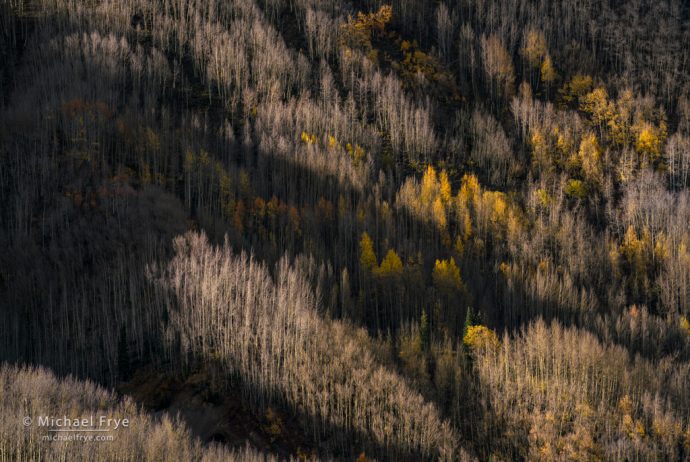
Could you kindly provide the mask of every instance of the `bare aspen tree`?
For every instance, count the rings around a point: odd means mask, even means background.
[[[448,9],[448,6],[444,3],[440,3],[437,8],[436,13],[436,27],[437,41],[440,53],[442,57],[447,60],[451,57],[451,49],[453,42],[454,28],[455,20],[451,17],[451,13]]]
[[[515,75],[512,60],[499,37],[494,35],[487,37],[482,37],[481,44],[484,68],[486,75],[491,83],[490,90],[494,97],[511,97],[514,91],[515,79]]]

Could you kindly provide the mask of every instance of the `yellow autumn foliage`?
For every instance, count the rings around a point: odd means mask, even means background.
[[[441,172],[439,176],[439,183],[440,181],[439,190],[440,198],[444,204],[448,204],[450,202],[452,194],[452,190],[448,176],[448,175],[444,168]]]
[[[307,133],[308,132],[303,131],[300,137],[302,141],[306,144],[311,145],[316,144],[318,141],[316,135]]]
[[[586,198],[588,193],[587,188],[583,181],[576,179],[569,179],[563,191],[570,197],[578,199],[582,199]]]
[[[459,269],[453,257],[446,260],[436,260],[432,275],[434,283],[437,287],[445,289],[461,289],[463,285]]]
[[[569,82],[565,83],[559,92],[561,97],[562,102],[567,104],[574,103],[578,103],[582,97],[591,91],[593,86],[593,81],[592,77],[588,75],[576,74]]]
[[[467,206],[471,203],[476,207],[479,201],[481,190],[478,179],[475,175],[466,175],[463,176],[460,189],[458,193],[458,200],[462,205]]]
[[[522,53],[528,62],[534,67],[538,67],[547,53],[547,46],[545,37],[543,32],[534,29],[530,29],[525,38],[525,44]]]
[[[393,11],[391,6],[387,5],[382,5],[377,12],[366,13],[358,12],[355,18],[349,17],[347,23],[342,26],[342,32],[340,41],[340,45],[344,47],[346,52],[351,52],[351,49],[356,48],[362,49],[370,60],[376,61],[378,56],[378,51],[373,48],[372,41],[374,32],[382,33],[392,18]]]
[[[646,265],[646,252],[649,241],[649,233],[644,230],[640,239],[632,225],[627,228],[623,241],[619,248],[620,253],[627,261],[634,272],[640,275],[645,271]]]
[[[596,137],[592,132],[582,138],[578,153],[580,164],[584,173],[587,178],[597,180],[601,178],[602,174],[601,156],[602,152],[601,148]]]
[[[346,149],[351,158],[354,166],[359,166],[365,157],[365,152],[363,148],[357,144],[353,145],[347,142]]]
[[[492,350],[497,350],[500,345],[497,335],[494,331],[482,325],[477,325],[475,326],[469,326],[463,340],[463,344],[474,352]]]
[[[687,334],[690,335],[690,322],[686,316],[681,316],[680,319],[680,326],[683,331]]]
[[[547,55],[544,59],[540,69],[540,73],[541,81],[547,84],[551,83],[558,79],[558,75],[555,68],[551,57]]]
[[[386,278],[401,277],[403,270],[403,265],[401,260],[397,253],[393,249],[389,249],[386,255],[382,261],[380,266],[375,270],[375,274],[379,277]]]
[[[377,265],[377,258],[373,247],[373,243],[368,233],[364,232],[361,237],[360,242],[360,264],[361,268],[365,271],[372,271]]]
[[[442,201],[440,196],[437,196],[433,203],[432,208],[432,216],[433,220],[436,224],[439,229],[445,229],[447,226],[447,220],[446,215],[445,208]]]
[[[613,113],[608,93],[605,88],[599,87],[583,96],[581,100],[580,109],[584,112],[589,114],[594,124],[602,126],[605,126],[613,116]]]
[[[429,165],[425,171],[423,175],[421,187],[420,201],[422,205],[427,204],[431,204],[435,198],[438,187],[437,176],[436,171],[433,166]]]
[[[652,161],[660,157],[662,149],[662,145],[665,137],[662,129],[655,127],[648,123],[646,123],[640,128],[635,147],[637,152],[641,155],[647,155]]]

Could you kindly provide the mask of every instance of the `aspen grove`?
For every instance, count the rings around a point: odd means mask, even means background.
[[[579,1],[487,0],[0,0],[0,460],[191,460],[195,461],[372,460],[683,461],[690,456],[690,5],[681,0]],[[119,429],[107,444],[46,441],[35,420],[39,415],[75,418],[96,414],[133,421],[134,429]]]

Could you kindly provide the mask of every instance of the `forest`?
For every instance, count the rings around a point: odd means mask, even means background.
[[[679,0],[0,0],[0,461],[402,461],[690,461],[690,3]],[[45,441],[46,430],[21,419],[48,415],[76,418],[97,414],[130,419],[134,427],[116,431],[112,442]]]

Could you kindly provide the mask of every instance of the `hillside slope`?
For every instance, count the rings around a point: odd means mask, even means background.
[[[686,460],[690,455],[690,196],[690,8],[681,0],[563,1],[271,0],[0,0],[0,362],[46,367],[70,384],[91,380],[140,402],[155,422],[179,411],[190,431],[181,447],[193,457],[281,457],[396,460]],[[40,381],[47,371],[22,372],[7,365],[4,374]],[[0,443],[0,458],[14,455],[8,432]],[[32,440],[19,450],[33,455],[41,446]],[[0,423],[10,431],[14,422],[3,416]],[[56,458],[72,448],[55,447]]]

